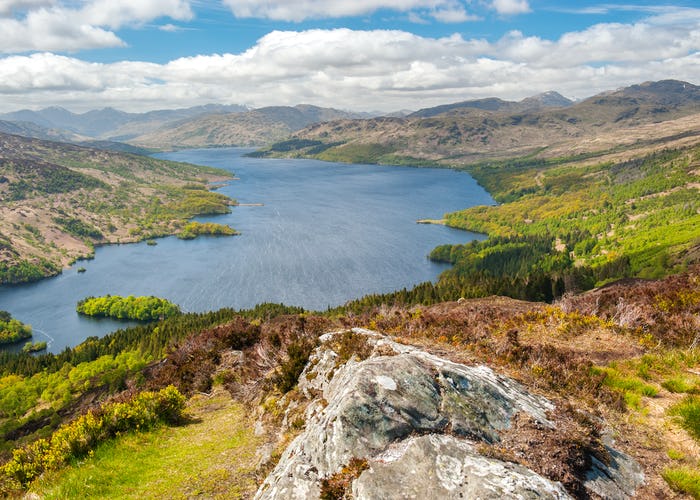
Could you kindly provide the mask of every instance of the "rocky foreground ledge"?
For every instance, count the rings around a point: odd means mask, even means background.
[[[279,462],[255,494],[257,499],[284,499],[337,498],[350,494],[355,498],[377,499],[478,498],[629,498],[644,481],[640,466],[630,457],[614,449],[612,441],[605,436],[600,422],[594,423],[585,415],[572,410],[562,411],[553,402],[525,390],[520,384],[485,367],[458,364],[395,341],[375,332],[357,328],[350,331],[325,334],[299,379],[298,391],[306,398],[305,429],[285,450]]]

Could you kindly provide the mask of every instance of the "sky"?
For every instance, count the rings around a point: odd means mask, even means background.
[[[69,0],[0,0],[0,112],[58,106],[77,112],[110,107],[132,112],[178,108],[214,103],[260,106],[308,104],[355,111],[386,112],[417,109],[452,102],[488,97],[517,100],[552,89],[574,100],[628,85],[671,78],[700,84],[700,2],[696,0],[673,0],[602,3],[575,0]]]

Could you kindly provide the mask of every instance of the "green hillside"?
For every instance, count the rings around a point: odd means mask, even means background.
[[[179,232],[193,215],[226,213],[233,201],[223,195],[207,190],[210,182],[228,178],[232,175],[226,171],[145,157],[0,134],[0,284],[30,281],[60,272],[62,268],[79,258],[91,256],[97,244],[131,242]]]

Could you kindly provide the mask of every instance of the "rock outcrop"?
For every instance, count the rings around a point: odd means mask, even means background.
[[[507,431],[515,415],[526,416],[538,428],[551,431],[557,426],[550,416],[555,405],[545,398],[531,393],[511,379],[498,375],[486,366],[468,366],[454,363],[367,330],[325,334],[299,380],[298,390],[311,401],[306,410],[306,429],[286,449],[278,464],[258,490],[256,499],[319,498],[329,479],[341,477],[355,498],[570,498],[562,483],[550,480],[522,465],[482,453],[484,449],[499,441],[501,433]],[[588,477],[592,493],[617,498],[629,497],[643,480],[640,470],[632,459],[610,448],[608,464],[596,459]],[[342,352],[343,337],[365,347],[352,352],[364,352],[364,359]],[[347,467],[360,459],[362,467]]]

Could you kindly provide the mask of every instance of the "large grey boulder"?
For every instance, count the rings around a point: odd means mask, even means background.
[[[540,499],[546,498],[557,499],[570,498],[560,483],[554,483],[522,466],[484,457],[477,453],[471,444],[454,436],[433,434],[427,436],[413,437],[393,445],[383,454],[374,458],[371,469],[365,471],[353,482],[352,489],[354,498],[390,500],[419,499],[494,499],[507,498]]]
[[[543,428],[555,427],[546,414],[555,408],[547,399],[530,393],[513,380],[496,374],[488,367],[457,364],[412,347],[400,344],[371,331],[354,329],[354,334],[366,336],[373,353],[365,360],[352,359],[343,363],[332,347],[335,333],[323,335],[321,345],[313,354],[299,380],[299,390],[312,401],[306,409],[306,429],[288,446],[275,469],[271,472],[256,494],[257,499],[297,499],[320,498],[322,480],[339,472],[355,458],[367,460],[368,469],[351,478],[354,498],[568,498],[563,487],[519,465],[479,455],[475,443],[497,443],[500,432],[510,427],[511,418],[522,412]],[[598,483],[598,487],[618,491],[614,485]],[[595,476],[602,481],[603,473]]]

